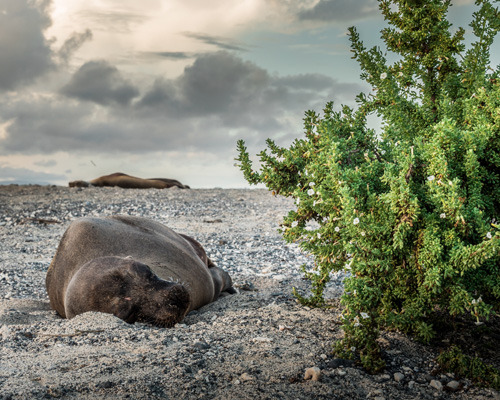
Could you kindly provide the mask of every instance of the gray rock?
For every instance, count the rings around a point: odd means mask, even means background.
[[[449,390],[453,391],[453,392],[458,390],[460,386],[460,383],[458,381],[454,380],[451,380],[453,381],[448,382],[446,386]]]
[[[443,387],[442,383],[438,380],[432,380],[431,379],[430,386],[439,391],[440,391],[444,388]]]
[[[396,382],[402,382],[405,377],[406,376],[402,373],[399,372],[395,373],[394,373],[393,377]]]

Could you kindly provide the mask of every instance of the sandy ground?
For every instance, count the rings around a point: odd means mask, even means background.
[[[343,335],[338,320],[340,307],[326,310],[306,308],[298,304],[290,293],[293,285],[306,293],[308,288],[299,271],[300,264],[312,263],[295,245],[285,245],[277,232],[279,222],[291,205],[290,200],[274,197],[264,190],[130,190],[102,188],[71,189],[61,187],[3,186],[0,192],[0,399],[84,398],[129,399],[379,399],[500,399],[498,392],[473,386],[469,381],[435,370],[437,347],[423,346],[398,333],[383,333],[380,338],[388,368],[380,375],[370,375],[350,362],[334,358],[331,353],[331,345]],[[99,313],[87,313],[70,320],[61,319],[50,308],[44,285],[45,274],[63,232],[71,221],[82,215],[128,214],[149,217],[196,238],[204,245],[210,257],[229,272],[240,289],[238,294],[226,296],[190,314],[172,329],[163,329],[144,324],[129,325],[113,316]],[[338,281],[328,289],[333,302],[342,291]],[[303,379],[309,367],[320,373],[318,380]],[[451,382],[457,382],[456,390],[446,386]]]

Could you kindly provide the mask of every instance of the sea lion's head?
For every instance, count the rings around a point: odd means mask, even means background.
[[[150,323],[156,326],[165,327],[171,327],[182,320],[188,311],[190,303],[190,295],[183,285],[158,278],[148,266],[129,257],[101,257],[90,261],[80,268],[72,278],[66,290],[65,301],[65,311],[67,319],[88,311],[97,311],[112,314],[129,323],[140,322]]]

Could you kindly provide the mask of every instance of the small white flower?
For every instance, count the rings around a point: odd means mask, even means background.
[[[483,301],[481,295],[478,299],[474,299],[471,301],[472,305],[475,305],[481,303]]]
[[[370,318],[368,314],[364,312],[361,312],[360,314],[363,319],[367,319]]]
[[[453,185],[452,181],[448,181],[448,183],[451,187]]]
[[[492,238],[492,236],[491,232],[488,232],[486,235],[487,238],[490,239]]]
[[[361,232],[361,236],[365,237],[363,236],[365,236],[365,232],[363,231]]]
[[[357,294],[357,290],[354,290],[353,293],[356,297]]]
[[[383,73],[380,75],[380,79],[384,80],[385,79],[387,78],[387,73],[383,72],[385,73]]]
[[[359,224],[359,218],[355,218],[353,221],[354,226],[355,225]]]
[[[403,72],[401,70],[398,75],[400,76],[398,77],[402,77],[403,76]]]
[[[339,232],[340,231],[340,227],[338,226],[336,226],[334,230],[336,231],[334,232]]]
[[[441,213],[440,216],[441,220],[442,219],[446,218],[446,214],[445,213]]]
[[[307,192],[308,195],[311,196],[315,194],[315,193],[314,189],[309,189]]]
[[[433,175],[429,176],[427,178],[428,181],[433,181],[435,178],[435,176]]]
[[[353,346],[349,349],[353,352],[355,352],[356,348],[357,347]]]
[[[311,187],[315,186],[315,182],[310,182],[309,185]]]
[[[297,221],[293,221],[291,225],[292,229],[293,228],[298,226],[298,222]]]
[[[300,198],[297,198],[296,200],[296,204],[299,205],[300,203]]]
[[[313,202],[313,207],[317,206],[316,205],[316,201]]]
[[[317,233],[317,238],[320,239],[321,237],[321,233]]]
[[[383,155],[387,152],[385,150],[381,150],[381,154]]]

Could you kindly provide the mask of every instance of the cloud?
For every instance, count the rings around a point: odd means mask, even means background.
[[[40,161],[34,162],[33,164],[37,166],[44,167],[52,167],[57,165],[57,161],[55,160],[42,160]]]
[[[93,36],[91,30],[87,29],[82,33],[73,33],[63,44],[58,52],[59,57],[63,63],[68,63],[73,54],[87,41],[91,40]]]
[[[79,70],[74,74],[69,83],[62,88],[60,92],[68,96],[82,100],[91,101],[103,105],[109,105],[115,103],[121,105],[126,105],[130,103],[132,99],[139,95],[139,91],[121,75],[117,68],[102,59],[101,61],[90,61],[81,66]]]
[[[27,0],[0,0],[0,90],[14,90],[24,84],[30,83],[54,67],[50,44],[44,37],[43,33],[51,24],[48,12],[50,4],[47,0],[35,3]]]
[[[326,102],[332,100],[339,102],[345,97],[352,99],[362,89],[359,85],[342,83],[321,74],[281,76],[271,74],[266,70],[233,54],[221,51],[201,55],[175,79],[158,78],[137,96],[138,90],[115,68],[104,62],[88,62],[75,74],[65,89],[65,95],[71,94],[71,100],[59,95],[43,97],[27,94],[14,100],[0,99],[0,121],[7,121],[4,138],[0,140],[0,154],[13,154],[18,152],[51,154],[59,152],[102,154],[142,154],[160,151],[202,151],[225,157],[233,152],[237,138],[261,145],[267,137],[293,138],[301,135],[302,119],[305,111],[312,108],[320,111]],[[124,96],[115,88],[127,87],[130,95]]]
[[[145,22],[149,18],[144,15],[117,10],[113,10],[112,12],[106,11],[83,11],[79,13],[79,18],[86,24],[92,26],[92,30],[109,32],[113,32],[121,34],[132,32],[135,28]]]
[[[377,1],[373,0],[359,0],[355,1],[349,0],[320,0],[316,5],[311,8],[300,11],[297,15],[299,20],[313,20],[326,22],[331,21],[346,23],[349,22],[372,17],[379,15]]]
[[[162,51],[159,51],[155,52],[143,52],[140,54],[144,57],[148,57],[163,58],[173,60],[183,60],[195,58],[197,55],[197,53],[187,52],[180,52]]]
[[[185,32],[184,35],[185,36],[215,47],[221,50],[236,51],[246,51],[247,49],[242,45],[233,40],[227,38],[198,33],[190,32]]]

